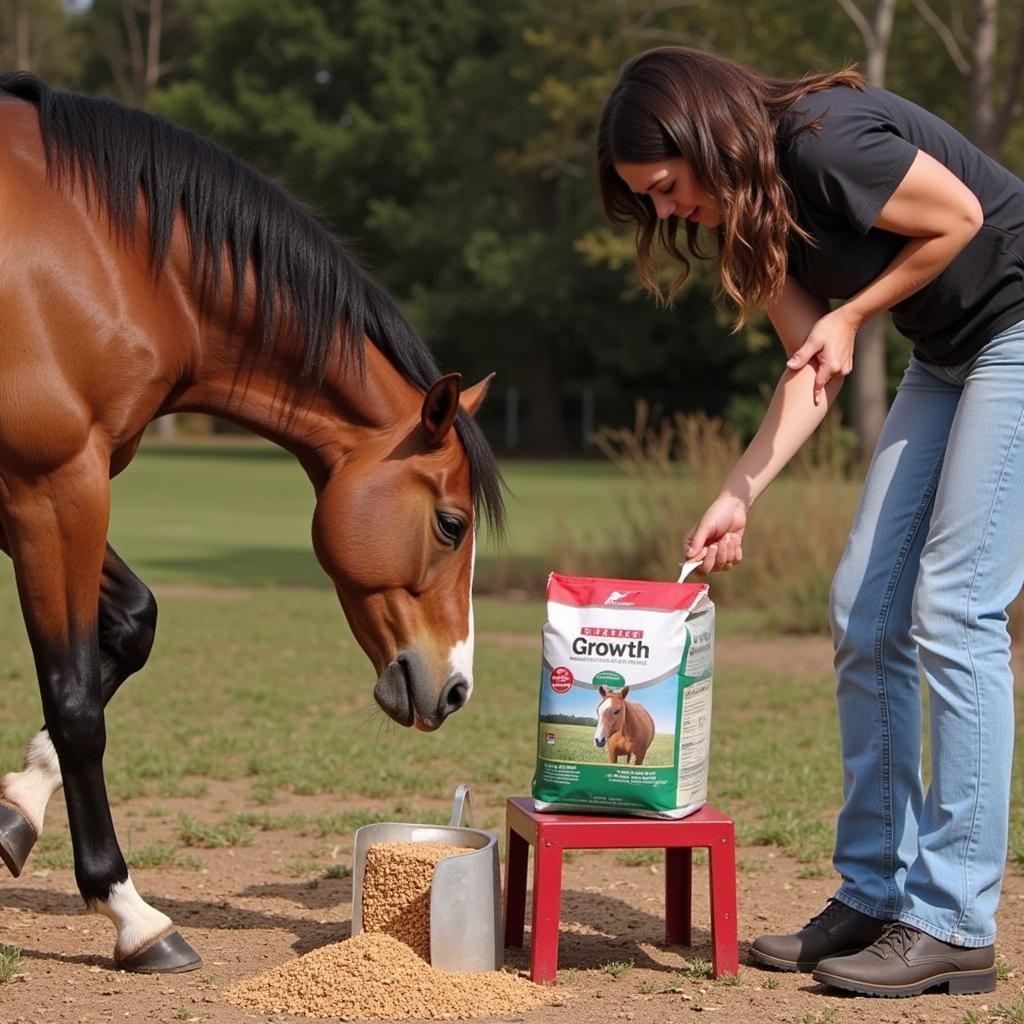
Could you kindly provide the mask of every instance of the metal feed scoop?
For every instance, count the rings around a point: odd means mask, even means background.
[[[424,842],[443,843],[470,849],[474,852],[444,858],[435,866],[430,897],[430,945],[432,966],[443,971],[481,972],[501,969],[503,961],[503,937],[501,932],[500,875],[497,839],[492,833],[463,826],[463,819],[468,818],[469,786],[459,785],[455,791],[452,817],[449,826],[385,822],[361,827],[355,833],[353,861],[352,936],[363,931],[362,902],[367,849],[378,842]]]

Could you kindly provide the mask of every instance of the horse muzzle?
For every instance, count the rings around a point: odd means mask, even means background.
[[[447,717],[466,703],[471,691],[470,685],[461,673],[452,674],[438,691],[433,684],[432,677],[423,658],[414,651],[405,651],[389,664],[378,680],[373,692],[376,702],[389,717],[404,727],[414,726],[422,731],[433,731],[440,727]]]
[[[601,738],[595,737],[594,739],[594,743],[598,748],[602,748],[606,746],[607,741],[606,737],[599,737]]]

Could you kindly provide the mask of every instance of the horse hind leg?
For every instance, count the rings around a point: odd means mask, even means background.
[[[60,766],[74,851],[76,881],[88,908],[111,919],[117,928],[114,962],[125,969],[147,972],[191,970],[200,965],[200,958],[174,929],[168,917],[145,903],[136,891],[116,839],[102,769],[105,735],[98,609],[109,507],[109,469],[101,453],[89,450],[48,478],[48,490],[41,493],[20,481],[8,481],[9,498],[5,521],[24,614],[37,668],[46,727]]]
[[[102,698],[104,707],[125,679],[145,666],[155,637],[157,607],[153,595],[108,544],[104,560],[99,602],[99,636]],[[58,759],[45,726],[36,734],[27,747],[22,771],[9,773],[0,780],[0,858],[15,877],[19,875],[31,850],[42,831],[45,811],[49,801],[62,784]]]

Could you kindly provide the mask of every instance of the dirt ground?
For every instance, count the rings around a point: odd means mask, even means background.
[[[152,869],[133,873],[140,892],[171,916],[204,958],[203,968],[189,974],[146,977],[115,971],[110,957],[114,931],[106,920],[84,913],[70,870],[36,870],[30,861],[22,877],[0,882],[0,941],[22,947],[21,973],[0,988],[0,1024],[129,1021],[166,1022],[190,1020],[223,1024],[300,1020],[247,1013],[226,1003],[222,993],[233,982],[350,934],[351,879],[293,879],[287,866],[310,854],[311,838],[283,832],[259,832],[250,846],[201,851],[202,870]],[[579,1024],[602,1020],[652,1024],[700,1013],[730,1022],[783,1021],[798,1024],[839,1024],[917,1021],[965,1023],[971,1010],[983,1021],[1020,1002],[1022,981],[1016,968],[1024,963],[1024,876],[1008,872],[1001,911],[998,955],[1010,968],[996,992],[983,996],[928,996],[903,1000],[876,1000],[835,994],[813,983],[808,976],[763,971],[743,963],[748,942],[760,932],[799,928],[833,890],[832,878],[800,878],[800,865],[768,847],[739,848],[738,898],[741,968],[738,985],[676,976],[696,958],[710,959],[707,872],[702,864],[694,868],[694,947],[663,947],[663,865],[624,866],[612,851],[575,855],[565,864],[558,1004],[508,1019],[533,1024]],[[144,843],[173,838],[178,811],[211,821],[244,802],[242,784],[221,784],[201,799],[160,800],[168,813],[159,820],[145,819]],[[115,813],[121,836],[138,827],[149,801],[122,804]],[[313,814],[342,810],[335,801],[310,797],[290,799],[287,810]],[[526,969],[529,934],[526,949],[509,951],[508,966]],[[351,863],[349,841],[329,851],[342,865]],[[617,977],[603,967],[618,962],[634,966]],[[54,802],[50,827],[63,827]]]
[[[836,888],[832,877],[801,877],[801,865],[770,847],[737,848],[740,969],[737,985],[677,975],[698,959],[710,960],[708,878],[703,862],[694,867],[693,947],[664,947],[663,865],[625,866],[614,852],[588,852],[568,856],[565,866],[557,1004],[505,1020],[528,1024],[660,1024],[705,1014],[724,1022],[810,1024],[1024,1021],[1024,874],[1008,869],[999,919],[998,959],[1005,965],[997,990],[987,995],[886,1000],[841,995],[816,984],[806,975],[770,972],[746,964],[746,948],[759,933],[796,930]],[[31,858],[21,878],[0,877],[0,941],[22,948],[21,971],[0,989],[0,1024],[94,1024],[119,1021],[286,1024],[303,1018],[258,1015],[230,1006],[222,994],[232,983],[350,934],[351,878],[295,877],[295,862],[310,858],[317,839],[287,831],[254,832],[252,845],[199,851],[201,870],[158,868],[132,872],[141,894],[170,916],[204,958],[203,968],[188,974],[144,977],[116,971],[112,963],[113,929],[107,920],[84,912],[71,870],[38,868]],[[249,805],[249,785],[245,782],[212,783],[205,797],[128,801],[114,809],[119,836],[140,846],[176,840],[178,814],[210,823]],[[286,806],[259,808],[274,814],[299,813],[311,816],[369,807],[367,800],[347,806],[324,796],[289,798]],[[801,663],[793,670],[826,672],[831,655],[826,641],[799,644]],[[756,665],[776,655],[753,644],[723,646],[724,657]],[[351,864],[351,837],[318,853],[343,865]],[[524,950],[508,950],[506,967],[528,969],[529,930]],[[55,798],[48,815],[47,830],[66,829],[61,800]],[[633,963],[625,972],[605,968]]]

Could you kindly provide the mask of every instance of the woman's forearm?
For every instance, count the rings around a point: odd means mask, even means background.
[[[779,382],[759,430],[726,479],[721,494],[738,498],[748,509],[753,504],[821,423],[841,387],[842,377],[833,378],[825,388],[826,400],[815,406],[813,399],[814,370],[809,366],[795,372],[786,371]]]
[[[836,309],[844,313],[855,330],[878,314],[889,309],[914,293],[936,278],[964,248],[976,232],[976,226],[965,222],[960,231],[936,237],[910,239],[886,270],[861,291]]]

